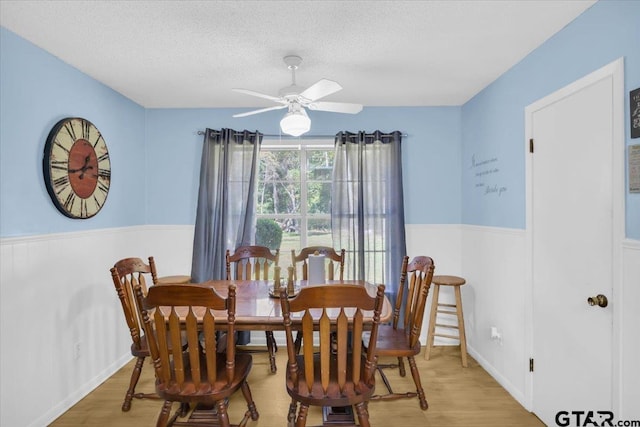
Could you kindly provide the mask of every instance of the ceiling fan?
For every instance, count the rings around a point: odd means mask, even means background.
[[[250,90],[234,88],[233,91],[271,100],[281,105],[269,107],[233,115],[233,117],[243,117],[268,111],[289,108],[280,123],[281,128],[284,133],[294,136],[299,136],[310,130],[310,120],[304,108],[312,110],[354,114],[358,113],[363,109],[361,104],[318,101],[321,99],[342,89],[337,82],[326,79],[322,79],[305,89],[296,85],[295,73],[302,61],[301,57],[293,55],[282,58],[292,74],[292,84],[280,90],[278,96],[273,96]]]

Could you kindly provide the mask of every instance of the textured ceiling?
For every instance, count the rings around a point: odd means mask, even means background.
[[[152,108],[258,107],[271,105],[270,101],[232,92],[230,88],[243,88],[276,95],[279,89],[290,84],[290,74],[282,60],[285,55],[296,54],[304,58],[296,77],[298,85],[306,87],[323,77],[337,81],[345,88],[323,100],[360,103],[366,106],[414,106],[461,105],[592,5],[593,0],[361,1],[106,1],[58,0],[22,1],[0,0],[0,24],[145,107]]]

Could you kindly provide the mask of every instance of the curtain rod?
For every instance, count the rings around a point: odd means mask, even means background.
[[[318,138],[335,138],[336,134],[330,135],[321,135],[307,134],[296,137],[290,135],[268,134],[263,134],[263,137],[274,137],[292,139],[300,139],[311,138],[309,139]],[[198,130],[197,133],[199,135],[204,135],[205,131]],[[235,136],[244,134],[246,132],[235,132]],[[381,136],[385,137],[393,135],[391,134],[386,134],[382,133]],[[370,137],[374,135],[367,133],[364,137]],[[400,135],[403,137],[408,137],[408,134],[404,133]],[[255,132],[247,132],[250,134],[255,134]],[[219,131],[212,131],[218,134],[219,134]]]

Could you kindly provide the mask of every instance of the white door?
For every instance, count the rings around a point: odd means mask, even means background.
[[[532,411],[547,425],[581,425],[593,410],[593,420],[598,423],[609,416],[596,411],[612,411],[612,304],[614,223],[613,219],[614,127],[614,90],[613,77],[609,75],[559,94],[527,110],[529,127],[534,149],[530,155],[528,204],[530,203],[528,225],[531,240],[532,328]],[[602,294],[610,303],[605,307],[588,305],[588,298]],[[574,411],[585,411],[576,415]]]

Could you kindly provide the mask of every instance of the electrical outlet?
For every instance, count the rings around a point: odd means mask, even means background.
[[[490,333],[491,333],[490,337],[492,341],[496,341],[497,342],[501,345],[503,344],[502,339],[502,333],[497,327],[493,326],[490,329]]]
[[[80,342],[76,342],[74,345],[74,351],[73,349],[74,355],[74,360],[79,360],[80,356],[80,351],[81,347]]]
[[[500,334],[497,328],[498,327],[492,326],[490,330],[491,332],[490,338],[493,340],[499,339],[500,338]]]

